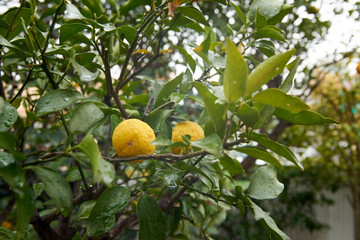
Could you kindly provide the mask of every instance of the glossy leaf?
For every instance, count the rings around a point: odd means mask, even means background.
[[[158,132],[166,119],[173,111],[174,110],[157,110],[152,112],[143,120],[147,123],[148,123],[151,128],[156,132]]]
[[[187,17],[195,21],[196,22],[200,23],[206,26],[209,26],[209,24],[203,14],[197,9],[193,7],[177,7],[179,8],[175,9]]]
[[[275,25],[281,22],[285,16],[289,14],[292,10],[294,6],[292,5],[285,5],[285,3],[282,7],[282,8],[279,13],[269,19],[268,20],[268,24],[273,25]]]
[[[281,83],[280,89],[285,92],[288,92],[291,88],[293,84],[293,80],[297,70],[300,60],[300,59],[298,56],[293,62],[288,65],[291,65],[290,70],[289,68],[290,71],[288,75],[282,84]]]
[[[242,167],[241,163],[237,160],[232,158],[226,154],[224,154],[224,156],[220,158],[220,162],[223,167],[229,172],[231,176],[233,176],[244,173],[244,169]]]
[[[267,59],[258,65],[250,74],[248,78],[245,93],[245,97],[250,95],[261,88],[265,84],[274,77],[282,72],[286,64],[297,50],[293,49],[286,52],[275,55]]]
[[[98,172],[100,180],[99,181],[103,182],[107,187],[111,187],[115,179],[115,174],[116,176],[114,165],[107,161],[102,158],[101,157],[99,164]],[[97,181],[95,178],[93,179]]]
[[[130,198],[130,192],[127,188],[119,186],[115,186],[105,190],[100,196],[96,202],[96,203],[92,209],[91,213],[89,217],[89,220],[94,221],[101,221],[104,219],[114,215],[127,206],[129,202]]]
[[[175,190],[178,188],[179,184],[181,178],[183,173],[181,171],[177,171],[166,169],[161,169],[157,171],[156,174],[157,175],[165,181],[170,190],[174,191]]]
[[[255,216],[255,220],[260,222],[266,229],[269,233],[271,233],[275,240],[290,240],[290,238],[283,232],[279,229],[274,220],[270,217],[269,213],[265,212],[257,205],[249,199],[248,198],[246,202],[250,207]]]
[[[259,29],[260,28],[264,27],[266,25],[267,21],[266,17],[263,15],[257,10],[255,20],[255,27]]]
[[[250,182],[247,193],[252,198],[260,200],[270,199],[274,199],[275,198],[283,191],[284,187],[284,185],[278,181],[277,176],[276,170],[274,166],[263,166],[256,170]]]
[[[72,208],[73,198],[72,192],[69,184],[61,174],[54,170],[50,168],[46,167],[31,167],[32,170],[39,176],[41,180],[44,184],[44,187],[47,193],[52,199],[55,203],[55,206],[61,211],[64,216],[68,215]]]
[[[255,32],[255,39],[269,38],[285,42],[286,41],[282,34],[278,31],[273,28],[267,27],[265,27],[260,29]]]
[[[94,103],[90,102],[86,102],[79,105],[75,108],[73,113],[68,124],[69,124],[69,127],[70,131],[76,134],[85,133],[89,131],[94,125],[104,118],[104,114]]]
[[[80,206],[79,210],[78,211],[74,217],[74,220],[81,220],[88,219],[90,216],[92,210],[96,203],[96,200],[88,200],[90,201],[83,202]]]
[[[269,163],[278,168],[284,171],[284,167],[281,165],[280,161],[271,154],[262,148],[251,146],[246,146],[242,147],[236,148],[236,151],[244,153],[256,159],[259,159]]]
[[[180,74],[172,80],[166,83],[162,89],[161,89],[156,98],[155,105],[154,103],[154,108],[158,107],[164,103],[175,90],[177,87],[181,82],[183,78],[183,73]]]
[[[210,191],[212,191],[213,190],[215,185],[214,184],[214,180],[210,176],[200,169],[196,167],[188,165],[182,165],[179,167],[178,168],[182,170],[186,170],[194,172],[200,174],[199,177],[200,175],[205,178],[206,178],[206,180],[212,185],[210,186],[206,186],[209,187]]]
[[[91,11],[92,12],[93,12],[95,16],[96,14],[96,17],[100,17],[103,13],[103,10],[102,5],[100,0],[82,0],[82,3],[88,7]]]
[[[303,169],[302,165],[301,164],[297,159],[296,157],[288,147],[277,142],[271,140],[264,134],[260,134],[253,132],[248,136],[249,139],[257,142],[263,146],[280,155],[284,157],[293,163],[300,168]]]
[[[258,129],[260,128],[271,119],[276,108],[273,106],[260,103],[254,103],[253,106],[259,113],[259,118],[258,120],[253,126],[254,129]]]
[[[246,25],[247,22],[246,19],[245,15],[242,11],[239,6],[235,5],[232,1],[231,4],[235,10],[243,24]]]
[[[28,27],[33,12],[31,8],[23,7],[21,8],[14,8],[10,11],[5,14],[2,18],[8,25],[11,25],[11,30],[9,35],[7,38],[9,41],[19,35],[23,30],[23,25]],[[8,31],[4,32],[4,33],[0,32],[1,35],[6,36],[7,32]]]
[[[278,117],[294,124],[303,125],[312,125],[316,124],[333,123],[340,123],[335,120],[330,118],[327,118],[318,113],[311,111],[303,111],[295,114],[285,110],[284,109],[276,108],[274,114]]]
[[[226,40],[226,65],[223,82],[224,86],[224,92],[225,96],[228,101],[235,101],[244,95],[248,74],[248,67],[246,62],[244,58],[241,53],[232,41],[228,37]]]
[[[310,107],[298,97],[294,96],[288,95],[286,93],[279,89],[273,88],[269,88],[265,90],[259,92],[251,99],[254,101],[269,105],[289,111],[292,113],[299,113],[299,112],[308,110]]]
[[[43,115],[62,110],[62,109],[70,107],[71,105],[84,98],[82,94],[79,92],[74,90],[66,89],[58,89],[53,91],[47,92],[44,96],[40,98],[37,104],[35,111],[38,116],[43,116]]]
[[[99,74],[99,71],[97,70],[94,72],[92,72],[83,66],[79,64],[76,60],[75,55],[75,50],[73,50],[71,54],[71,60],[72,66],[73,66],[76,73],[78,74],[81,81],[87,82],[95,80]]]
[[[204,138],[190,143],[191,146],[200,148],[200,149],[204,150],[217,157],[219,157],[223,156],[223,153],[222,142],[220,138],[217,134],[212,134]]]
[[[73,148],[79,148],[82,152],[86,154],[86,155],[90,161],[94,175],[93,181],[94,180],[95,181],[99,180],[99,169],[100,163],[102,159],[101,153],[97,144],[94,140],[93,136],[94,135],[90,134],[86,136],[85,136],[79,145],[78,145]]]
[[[178,46],[174,46],[175,48],[179,50],[179,51],[183,56],[186,62],[189,66],[193,73],[195,71],[197,64],[196,62],[190,54],[188,53],[187,52],[184,48]]]
[[[67,40],[73,36],[73,34],[78,33],[84,30],[84,29],[88,29],[90,28],[86,25],[81,23],[65,23],[60,26],[60,33],[59,37],[60,41],[60,44],[62,44]]]
[[[9,130],[15,122],[18,116],[17,110],[9,103],[5,101],[4,101],[2,97],[0,97],[0,132],[4,132]]]
[[[283,2],[284,4],[284,0],[270,0],[272,1],[266,0],[254,0],[251,5],[250,8],[250,16],[254,17],[257,11],[258,11],[268,19],[275,16],[275,15],[279,13],[282,8]]]
[[[236,116],[238,116],[243,123],[248,127],[253,127],[258,120],[260,116],[258,111],[256,108],[252,107],[250,107],[247,103],[243,103],[238,109],[236,112]]]
[[[206,110],[211,119],[213,125],[215,129],[215,131],[220,137],[220,138],[224,137],[225,131],[225,108],[224,106],[217,103],[215,102],[218,98],[209,91],[207,87],[203,84],[198,82],[194,82],[193,84],[203,99],[204,101]]]
[[[155,200],[147,195],[143,194],[139,199],[136,210],[139,221],[139,240],[165,240],[166,232],[166,226],[164,218],[161,210],[159,206]]]
[[[115,216],[109,216],[109,217],[101,219],[101,221],[95,221],[87,220],[86,223],[86,232],[88,236],[93,237],[98,237],[108,232],[114,227],[115,221]]]
[[[15,163],[15,159],[13,155],[14,154],[12,154],[5,152],[0,151],[0,168],[5,167],[10,164],[13,163]]]

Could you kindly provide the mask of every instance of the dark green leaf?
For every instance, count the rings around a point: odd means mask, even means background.
[[[79,74],[79,77],[81,81],[87,82],[95,80],[99,74],[99,71],[97,70],[94,72],[91,71],[86,68],[78,63],[76,60],[75,56],[75,51],[74,49],[71,53],[71,60],[72,66],[73,66],[76,73]]]
[[[237,13],[240,19],[245,26],[247,22],[246,23],[246,19],[245,15],[239,7],[232,2],[231,3],[231,4]]]
[[[213,178],[209,177],[209,175],[205,173],[205,172],[198,168],[193,166],[187,165],[183,165],[177,168],[180,168],[178,169],[184,170],[188,170],[199,174],[207,179],[211,185],[211,187],[208,186],[210,190],[211,191],[212,191],[215,185],[214,186],[214,182]]]
[[[3,100],[4,99],[0,97],[0,132],[4,132],[9,130],[15,122],[18,116],[17,110],[9,103]]]
[[[109,162],[101,158],[99,164],[99,169],[98,169],[100,181],[104,183],[106,186],[110,187],[113,183],[115,179],[115,174],[116,176],[114,165]]]
[[[37,115],[41,116],[50,113],[59,111],[63,109],[71,106],[71,105],[84,98],[82,94],[79,92],[74,90],[66,89],[58,89],[53,91],[47,92],[44,96],[40,98],[37,104],[36,109],[35,111]]]
[[[220,160],[221,165],[229,172],[231,176],[233,176],[244,173],[244,171],[241,164],[238,160],[232,158],[226,154],[224,154],[224,155]]]
[[[255,26],[258,30],[259,29],[265,26],[267,22],[267,20],[265,16],[263,15],[257,10],[255,20]]]
[[[166,119],[173,110],[157,110],[152,112],[143,120],[147,123],[148,123],[151,128],[156,132],[158,132]]]
[[[200,23],[206,26],[209,26],[209,24],[203,14],[197,9],[193,7],[177,7],[179,8],[175,9],[187,17],[195,21],[196,22]]]
[[[117,27],[117,31],[120,37],[124,37],[131,45],[134,40],[136,36],[136,29],[131,26],[129,26],[125,25],[118,28]]]
[[[278,31],[272,28],[266,27],[265,27],[256,31],[255,35],[255,39],[257,39],[268,38],[277,40],[282,41],[286,41],[282,34]]]
[[[163,179],[166,183],[170,190],[174,191],[175,190],[178,188],[180,180],[182,176],[183,172],[174,170],[166,169],[161,169],[157,171],[156,174],[157,175]]]
[[[41,180],[44,184],[45,189],[48,194],[54,201],[57,208],[61,211],[64,216],[68,215],[72,208],[73,198],[72,192],[69,184],[61,174],[54,170],[50,168],[46,167],[30,167],[39,176]]]
[[[291,88],[293,84],[293,80],[297,70],[298,65],[300,61],[300,59],[298,56],[293,62],[288,65],[291,65],[290,70],[289,68],[290,71],[288,75],[280,87],[281,90],[285,92],[288,92]]]
[[[183,78],[183,73],[182,73],[176,77],[172,80],[165,84],[163,88],[160,91],[156,98],[156,100],[154,106],[155,108],[158,107],[164,103],[175,90],[177,87],[181,82]]]
[[[204,101],[206,110],[211,119],[213,125],[215,129],[215,131],[220,137],[220,138],[224,137],[225,131],[225,107],[222,105],[215,103],[218,98],[212,94],[204,84],[198,82],[194,82],[193,84],[203,99]]]
[[[226,40],[226,65],[223,82],[224,86],[224,93],[228,101],[235,101],[244,95],[248,74],[248,67],[246,62],[244,58],[241,53],[232,41],[228,37]]]
[[[243,103],[238,109],[236,112],[236,114],[244,124],[248,127],[253,127],[254,125],[258,120],[260,116],[259,117],[259,113],[257,109],[253,107],[250,107],[247,103]]]
[[[269,213],[263,211],[262,209],[249,199],[247,197],[247,199],[246,203],[251,206],[251,210],[252,210],[255,216],[255,220],[260,222],[274,238],[274,239],[279,240],[290,240],[290,238],[283,232],[279,229],[274,220],[270,217]]]
[[[282,7],[281,11],[277,14],[269,19],[268,20],[268,24],[273,25],[280,23],[287,14],[291,13],[294,6],[290,5],[285,5],[285,3]]]
[[[5,167],[10,164],[13,163],[15,163],[15,159],[13,155],[9,153],[0,151],[0,168]]]
[[[20,8],[18,8],[14,9],[7,13],[6,14],[3,18],[3,19],[6,23],[12,27],[9,35],[7,38],[9,41],[20,34],[23,30],[23,28],[22,24],[24,23],[25,27],[29,25],[31,17],[33,13],[32,9],[24,7]],[[0,31],[0,35],[6,36],[6,33],[2,34]]]
[[[154,199],[147,195],[143,194],[139,199],[136,210],[139,221],[139,240],[165,240],[166,232],[166,226],[164,218],[162,212],[160,208]]]
[[[300,125],[311,125],[315,124],[332,123],[340,123],[330,118],[327,118],[318,113],[311,111],[303,111],[295,114],[285,110],[284,109],[276,108],[274,114],[278,117],[292,123]]]
[[[244,153],[256,159],[260,159],[267,162],[284,171],[284,169],[279,160],[272,155],[270,153],[263,149],[258,147],[249,146],[246,146],[242,147],[236,148],[237,151]]]
[[[215,156],[220,158],[221,156],[222,158],[223,154],[222,142],[220,138],[217,134],[212,134],[204,138],[190,143],[191,146],[200,148],[201,149],[206,151]]]
[[[70,119],[69,124],[70,131],[76,134],[85,133],[89,131],[94,125],[104,118],[104,114],[94,103],[90,102],[85,102],[76,107]]]
[[[153,141],[152,144],[157,146],[158,147],[166,147],[174,143],[166,136],[162,135],[161,135],[157,137],[156,140]]]
[[[284,157],[296,165],[300,168],[303,169],[301,163],[297,160],[295,156],[289,148],[277,142],[271,140],[264,134],[257,134],[259,133],[252,132],[248,137],[249,139],[257,142],[263,146]]]
[[[286,93],[279,89],[273,88],[268,88],[268,89],[258,92],[251,100],[256,101],[265,104],[274,106],[291,112],[292,113],[299,113],[299,112],[308,110],[310,107],[298,97],[294,96],[288,95]]]
[[[260,116],[258,120],[254,125],[253,127],[254,129],[258,129],[261,127],[270,120],[273,115],[274,111],[275,111],[275,107],[273,106],[260,103],[254,103],[253,106],[259,112],[259,116]]]
[[[102,220],[111,216],[113,216],[128,205],[130,198],[130,192],[127,188],[119,186],[115,186],[105,190],[100,196],[93,208],[89,217],[89,220],[98,222]]]
[[[64,17],[64,19],[70,20],[79,19],[83,19],[85,18],[80,12],[78,8],[74,5],[70,3],[66,3],[66,9]]]
[[[179,50],[179,51],[183,56],[184,57],[186,62],[189,66],[192,71],[192,72],[196,72],[195,71],[197,64],[196,62],[190,54],[188,53],[187,52],[184,48],[178,46],[174,46],[175,48]]]
[[[88,236],[93,237],[98,237],[110,231],[113,227],[115,223],[115,216],[111,216],[101,219],[101,221],[95,221],[87,220],[86,223],[86,231]]]
[[[103,13],[103,11],[102,4],[100,0],[82,0],[82,3],[88,7],[91,11],[93,13],[97,16],[95,17],[100,17]]]
[[[60,44],[62,44],[67,40],[72,37],[73,34],[78,33],[85,29],[89,29],[90,28],[86,25],[81,23],[65,23],[60,26],[60,34],[59,38],[60,40]]]
[[[273,199],[277,197],[283,190],[284,189],[284,185],[278,181],[277,176],[276,177],[277,173],[276,170],[274,166],[264,166],[257,169],[257,170],[254,174],[250,182],[247,193],[251,197],[258,200]]]
[[[267,59],[263,62],[258,65],[250,74],[248,78],[245,93],[245,97],[250,95],[261,88],[261,86],[265,84],[274,77],[283,72],[283,70],[286,64],[295,52],[297,50],[293,49],[286,52],[275,55]]]

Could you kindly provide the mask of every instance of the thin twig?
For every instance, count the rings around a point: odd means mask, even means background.
[[[34,68],[31,68],[24,83],[20,89],[17,93],[12,99],[10,102],[11,103],[13,103],[17,97],[21,95],[26,86],[30,81],[31,80],[31,76],[33,69]]]

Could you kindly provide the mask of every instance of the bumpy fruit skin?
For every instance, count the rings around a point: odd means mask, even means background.
[[[170,139],[174,142],[183,142],[182,136],[188,135],[192,136],[191,137],[190,141],[194,141],[205,138],[204,133],[204,132],[200,125],[194,122],[190,121],[185,121],[177,124],[174,128],[172,134],[172,139]],[[177,147],[175,148],[170,148],[171,152],[175,154],[178,154],[182,153],[182,147]],[[184,153],[186,153],[185,154],[189,152],[191,147],[189,146]]]
[[[156,139],[154,132],[150,126],[146,123],[140,120],[136,119],[128,119],[120,123],[115,129],[113,133],[112,140],[113,146],[115,151],[119,157],[128,157],[146,154],[152,154],[155,150],[155,146],[150,143]],[[140,162],[144,160],[131,161],[134,162]]]

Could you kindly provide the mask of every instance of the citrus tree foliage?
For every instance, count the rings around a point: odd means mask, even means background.
[[[313,107],[320,112],[325,112],[334,119],[338,120],[342,124],[327,126],[312,126],[305,129],[299,126],[294,126],[287,130],[284,136],[284,140],[297,147],[300,154],[306,156],[306,150],[310,145],[313,152],[313,157],[308,157],[312,166],[322,166],[318,172],[319,178],[326,179],[327,184],[334,185],[334,179],[337,184],[341,184],[350,190],[351,194],[350,202],[353,208],[354,216],[354,227],[360,223],[360,196],[359,192],[360,186],[359,172],[360,134],[360,106],[359,79],[360,65],[358,62],[358,53],[350,56],[352,57],[345,58],[336,63],[330,64],[324,67],[314,69],[310,86],[314,89],[310,97],[313,103]],[[349,73],[349,64],[357,65],[355,74]],[[359,229],[355,228],[354,239],[360,239],[360,234]],[[327,178],[322,177],[326,174]]]
[[[232,207],[253,212],[255,220],[260,222],[274,239],[288,239],[268,213],[258,206],[257,201],[276,198],[285,187],[276,177],[278,170],[283,171],[282,161],[286,161],[302,168],[301,164],[287,146],[272,140],[258,131],[273,115],[296,124],[319,124],[336,122],[312,111],[300,98],[288,95],[299,60],[295,55],[295,48],[279,52],[274,46],[285,44],[284,32],[276,26],[288,12],[282,1],[254,1],[248,9],[241,9],[239,5],[230,1],[218,0],[211,3],[230,7],[239,17],[239,26],[233,29],[229,26],[230,33],[218,32],[202,12],[202,2],[176,1],[129,0],[125,2],[109,1],[22,1],[20,6],[8,10],[0,19],[1,70],[0,127],[1,135],[0,170],[3,192],[2,217],[16,224],[13,231],[0,227],[3,238],[82,239],[96,239],[135,238],[137,232],[140,239],[191,238],[208,238],[225,218],[227,210]],[[118,158],[111,145],[112,132],[121,121],[130,118],[136,118],[148,123],[157,135],[155,154]],[[170,140],[172,127],[175,123],[189,119],[198,121],[205,131],[205,138],[192,142],[184,135],[184,143],[174,143]],[[239,184],[233,176],[247,176],[237,158],[247,155],[264,161],[269,164],[260,168],[250,177],[249,187]],[[285,72],[280,88],[265,88],[270,80]],[[192,145],[191,152],[180,155],[170,153],[169,147],[187,147]],[[176,76],[171,66],[175,62],[183,63],[185,70]],[[179,32],[188,32],[189,38],[185,45],[174,37]],[[250,49],[259,50],[258,54],[265,54],[265,60],[257,61]],[[193,39],[189,34],[194,34],[202,40]],[[136,160],[145,160],[140,163],[132,163]]]

